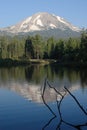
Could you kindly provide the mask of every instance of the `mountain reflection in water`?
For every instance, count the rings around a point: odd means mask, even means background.
[[[42,89],[44,88],[38,85],[29,84],[31,85],[27,84],[29,83],[23,84],[15,83],[11,83],[11,86],[9,85],[8,89],[14,91],[19,94],[23,96],[25,98],[30,101],[33,101],[39,103],[43,103],[42,98]],[[47,102],[52,102],[56,100],[56,94],[54,90],[47,87],[46,90],[45,94],[45,98]],[[79,89],[79,86],[72,86],[74,87],[69,87],[69,90],[72,91]],[[63,95],[64,91],[63,86],[62,87],[58,89],[59,88],[55,88],[59,90],[57,91],[60,91]]]
[[[78,70],[67,69],[55,67],[47,66],[42,66],[36,65],[34,66],[27,67],[25,68],[21,67],[11,68],[1,68],[0,71],[0,87],[7,88],[16,92],[20,94],[21,95],[23,95],[26,99],[41,103],[42,101],[41,95],[43,82],[44,82],[44,78],[47,77],[48,79],[52,84],[52,85],[60,91],[63,92],[63,88],[65,84],[69,89],[71,91],[76,90],[80,88],[85,86],[86,82],[83,82],[85,76],[86,70],[85,72]],[[55,99],[55,94],[54,90],[50,89],[47,89],[45,94],[47,102],[48,101],[54,101]]]
[[[34,66],[24,67],[0,68],[0,90],[5,89],[2,91],[6,90],[17,93],[17,94],[21,96],[25,99],[27,99],[30,110],[27,109],[26,112],[23,110],[26,113],[26,114],[25,118],[17,118],[17,120],[21,122],[21,120],[25,119],[26,120],[26,116],[29,121],[27,124],[28,126],[25,130],[29,130],[28,127],[31,130],[35,130],[36,127],[38,130],[44,129],[42,130],[57,130],[58,128],[62,130],[71,130],[75,129],[79,130],[79,128],[72,128],[72,126],[68,126],[68,124],[63,124],[65,123],[63,121],[61,126],[63,128],[59,128],[59,124],[61,118],[62,119],[67,122],[74,125],[84,124],[87,120],[87,115],[86,117],[82,111],[81,111],[76,103],[73,99],[68,92],[67,92],[62,101],[60,106],[57,106],[60,104],[58,104],[61,100],[61,96],[53,89],[54,88],[59,91],[63,96],[65,92],[64,86],[66,86],[70,92],[74,94],[76,98],[81,104],[86,111],[87,107],[87,70],[85,69],[81,69],[73,68],[75,69],[67,68],[69,69],[56,66],[48,66],[32,65]],[[48,85],[46,86],[44,95],[44,99],[46,103],[44,104],[42,96],[43,94],[44,84],[44,80],[46,76],[49,82],[53,88],[48,87],[50,86]],[[53,115],[46,106],[47,103],[48,106],[49,104],[50,109],[55,113],[56,117],[55,119]],[[0,100],[3,104],[3,93],[1,98]],[[24,130],[25,126],[20,126],[21,130]],[[39,117],[36,122],[35,117],[36,119],[35,115],[39,115],[37,116]],[[31,123],[31,119],[34,124],[35,122],[37,126],[35,126]],[[14,106],[19,107],[15,104],[13,103],[12,110]],[[36,103],[37,104],[42,105],[36,109],[37,106]],[[10,129],[11,124],[8,128],[9,129],[4,129],[4,128],[1,130],[6,130]],[[30,105],[36,105],[33,109]],[[15,126],[15,130],[19,130],[16,125]],[[2,110],[2,104],[1,104],[0,105],[0,109]],[[18,100],[14,95],[14,100]],[[3,107],[3,116],[6,111],[5,112]],[[21,99],[21,103],[26,101],[22,100]],[[2,119],[4,120],[3,127],[6,120]],[[87,124],[84,129],[82,130],[86,130],[86,129]],[[30,104],[30,100],[33,104]],[[21,106],[20,102],[19,104],[17,104]],[[21,107],[24,109],[24,106]],[[14,117],[11,114],[12,118]],[[10,122],[12,121],[9,118]],[[15,111],[15,107],[14,109],[14,113]],[[20,113],[22,110],[18,112]],[[29,117],[33,117],[30,119]],[[4,117],[2,118],[6,118],[8,117]],[[20,117],[23,116],[22,114]],[[3,106],[7,106],[5,105],[3,105]],[[37,111],[36,112],[36,113],[33,112]],[[27,112],[30,111],[29,113]],[[0,119],[1,121],[1,116]]]

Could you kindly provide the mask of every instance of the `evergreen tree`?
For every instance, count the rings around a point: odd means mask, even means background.
[[[30,59],[34,58],[34,53],[33,48],[32,41],[30,37],[28,37],[25,43],[25,57],[30,58]]]

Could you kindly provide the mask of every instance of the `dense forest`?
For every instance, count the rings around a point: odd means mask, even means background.
[[[16,36],[12,37],[4,36],[0,36],[0,61],[4,59],[20,60],[39,59],[54,59],[58,61],[56,62],[62,63],[66,63],[64,62],[71,63],[69,62],[79,63],[83,63],[87,62],[87,33],[85,32],[83,32],[80,38],[76,38],[60,39],[58,40],[53,37],[47,38],[49,39],[43,39],[43,37],[39,35],[24,37],[20,37]]]

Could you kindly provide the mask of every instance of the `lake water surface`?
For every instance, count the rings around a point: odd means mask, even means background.
[[[55,66],[51,66],[47,65],[46,66],[36,65],[32,65],[34,66],[22,67],[0,68],[0,130],[87,130],[87,70],[85,69],[74,69]],[[67,90],[63,87],[66,86]]]

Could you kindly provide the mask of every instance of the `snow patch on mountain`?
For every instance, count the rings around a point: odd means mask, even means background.
[[[70,23],[66,21],[62,18],[58,16],[56,16],[58,20],[59,21],[67,26],[74,31],[78,31],[77,32],[81,30],[79,28],[74,26]]]
[[[27,28],[27,27],[26,23],[25,25],[21,26],[21,28]]]
[[[39,18],[37,21],[37,25],[44,27],[42,26],[44,26],[41,20]]]
[[[54,24],[50,24],[50,26],[52,29],[57,28]]]
[[[23,22],[27,23],[30,22],[30,21],[32,18],[32,16],[28,18]]]
[[[14,29],[15,27],[16,26],[11,26],[11,29]]]
[[[54,16],[59,20],[57,21],[64,22],[60,19],[63,19],[58,16]]]
[[[35,31],[41,30],[40,29],[38,26],[34,25],[33,24],[30,28],[30,31],[36,30]]]
[[[23,28],[27,27],[27,25],[30,21],[32,17],[30,17],[28,18],[22,22],[21,26],[20,27],[20,28],[24,27]]]
[[[34,24],[40,17],[40,15],[38,15],[33,21]]]

